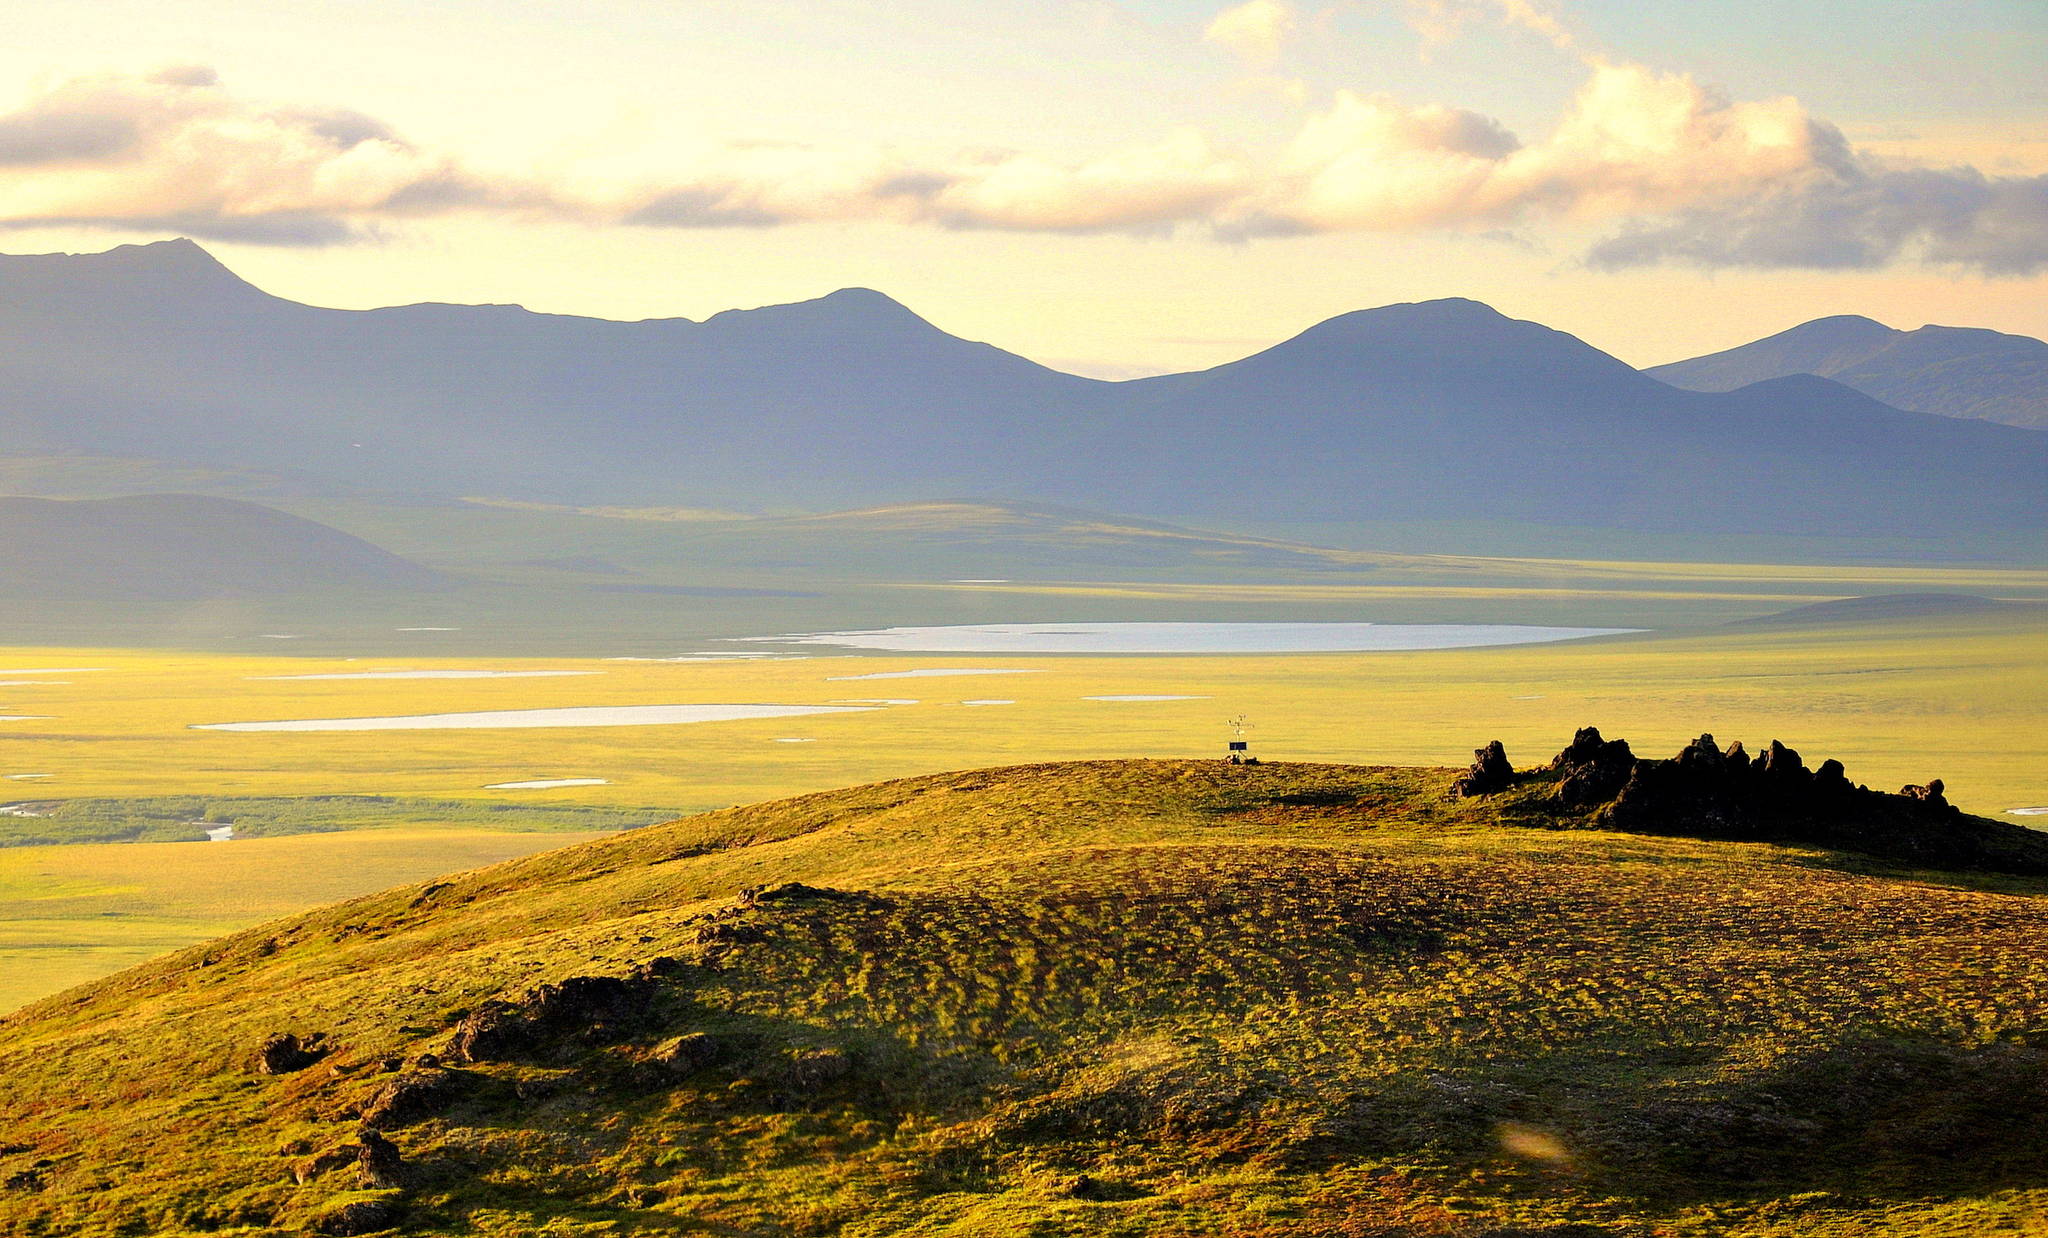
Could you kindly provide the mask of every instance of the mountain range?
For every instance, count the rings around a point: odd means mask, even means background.
[[[517,307],[426,304],[356,312],[308,307],[254,289],[189,241],[173,241],[94,254],[0,257],[0,443],[17,456],[87,452],[435,497],[475,495],[560,503],[668,503],[798,512],[975,496],[1083,506],[1163,520],[1321,524],[1392,520],[1484,520],[1623,529],[1971,538],[2048,527],[2048,433],[1900,410],[1824,377],[1790,374],[1723,392],[1679,390],[1565,334],[1461,299],[1392,306],[1340,316],[1249,358],[1202,372],[1115,383],[1079,378],[941,331],[881,293],[851,288],[808,302],[687,319],[623,322],[533,313]]]
[[[1757,382],[1801,373],[1829,378],[1898,408],[1946,416],[1972,418],[2037,429],[2048,429],[2048,341],[1980,329],[1931,325],[1905,332],[1861,316],[1838,316],[1816,320],[1737,348],[1649,369],[1645,372],[1672,385],[1696,391],[1728,391]]]

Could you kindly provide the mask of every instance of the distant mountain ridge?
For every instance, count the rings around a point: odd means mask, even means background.
[[[1645,370],[1660,380],[1685,389],[1712,392],[1732,390],[1762,380],[1802,373],[1829,378],[1898,408],[1953,417],[1978,419],[2035,429],[2048,429],[2048,341],[1988,330],[1931,325],[1905,332],[1861,316],[1840,316],[1815,320],[1744,346]]]
[[[1457,299],[1344,314],[1258,354],[1208,371],[1115,383],[1072,376],[943,332],[879,292],[851,288],[808,302],[687,319],[614,322],[490,306],[414,305],[367,311],[318,310],[253,289],[188,241],[76,257],[0,258],[0,442],[20,454],[101,453],[443,496],[490,495],[543,502],[827,510],[991,495],[1169,520],[1296,522],[1487,520],[1642,530],[1789,530],[1817,535],[1975,537],[2048,527],[2048,434],[1898,411],[1823,378],[1795,377],[1723,394],[1679,391],[1566,334]]]

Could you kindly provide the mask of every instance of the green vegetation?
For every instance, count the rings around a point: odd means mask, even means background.
[[[0,816],[0,847],[121,842],[205,842],[208,829],[231,825],[236,839],[385,827],[448,827],[505,831],[611,831],[647,825],[673,816],[660,810],[403,798],[384,796],[317,795],[300,797],[229,797],[173,796],[81,799],[19,802],[16,815]]]
[[[2048,1113],[2048,880],[1908,871],[1818,850],[1509,825],[1500,812],[1533,821],[1526,797],[1450,801],[1447,770],[1123,760],[928,776],[712,813],[278,920],[37,1003],[0,1024],[0,1227],[27,1234],[280,1234],[396,1225],[406,1234],[1508,1235],[1962,1235],[2036,1228],[2048,1203],[2048,1156],[2035,1136]],[[281,1033],[324,1038],[276,1076],[254,1068],[265,1040]]]

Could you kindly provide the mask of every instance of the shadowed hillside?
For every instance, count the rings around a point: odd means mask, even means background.
[[[1999,614],[2023,609],[2025,605],[1972,594],[1948,593],[1895,593],[1826,601],[1795,607],[1781,612],[1735,621],[1739,626],[1814,627],[1848,623],[1858,624]]]
[[[1645,372],[1676,387],[1709,392],[1727,391],[1768,379],[1803,373],[1830,378],[1893,406],[1918,412],[1992,421],[2035,429],[2048,429],[2048,342],[1989,330],[1930,325],[1909,332],[1892,329],[1865,317],[1842,316],[1816,320],[1737,348],[1653,368]]]
[[[0,1226],[27,1233],[788,1234],[1543,1235],[1967,1233],[2024,1225],[2048,1199],[2043,892],[2040,879],[1888,871],[1839,852],[1602,831],[1576,810],[1504,817],[1495,796],[1450,799],[1450,771],[1177,761],[1033,766],[924,777],[720,812],[351,902],[236,935],[39,1003],[0,1024]]]
[[[126,498],[71,501],[0,497],[0,571],[10,597],[73,601],[176,600],[309,593],[330,590],[415,591],[445,584],[443,576],[338,530],[255,504],[189,495],[147,495]]]

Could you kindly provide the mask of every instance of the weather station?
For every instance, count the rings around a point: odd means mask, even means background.
[[[1253,726],[1244,715],[1238,715],[1225,722],[1232,732],[1233,738],[1227,742],[1227,762],[1231,764],[1258,764],[1257,758],[1249,754],[1246,734]]]

